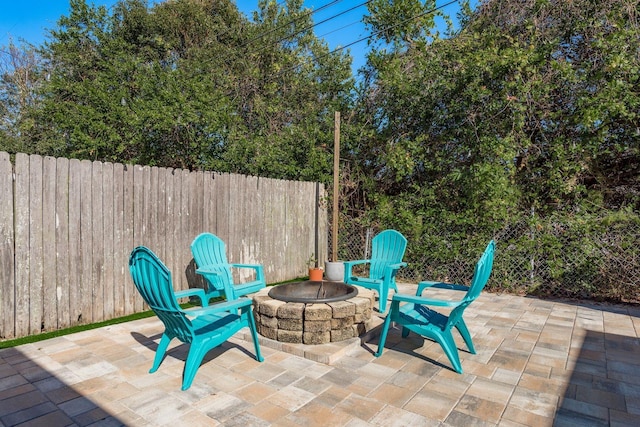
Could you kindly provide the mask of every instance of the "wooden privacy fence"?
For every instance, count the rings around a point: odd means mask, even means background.
[[[0,152],[0,339],[28,336],[77,325],[99,322],[145,310],[128,273],[128,257],[134,247],[144,244],[156,252],[172,272],[175,289],[184,289],[202,284],[195,276],[189,244],[200,232],[213,232],[225,241],[230,262],[263,264],[269,284],[307,275],[307,259],[317,251],[322,262],[327,254],[327,212],[316,200],[324,200],[324,187],[315,183],[278,180],[239,175],[69,159],[16,154],[14,166],[8,153]],[[319,214],[316,232],[316,208]]]

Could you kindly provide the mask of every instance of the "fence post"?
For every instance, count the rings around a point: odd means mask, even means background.
[[[366,232],[366,238],[364,251],[364,255],[363,259],[369,259],[369,250],[372,237],[371,238],[372,233],[372,229],[367,227]]]
[[[532,250],[530,261],[530,286],[533,288],[535,284],[535,256]],[[530,228],[532,233],[530,233],[532,242],[535,242],[535,226],[534,222],[535,216],[535,207],[531,206],[531,218],[532,224]]]

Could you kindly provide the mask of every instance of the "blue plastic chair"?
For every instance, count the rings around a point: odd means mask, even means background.
[[[204,276],[207,282],[208,288],[206,292],[208,298],[224,296],[229,300],[233,300],[245,295],[256,292],[265,287],[266,283],[263,266],[255,264],[245,264],[229,263],[227,259],[225,243],[218,237],[210,233],[202,233],[195,238],[191,244],[191,251],[197,267],[196,272]],[[255,280],[243,283],[234,283],[232,273],[232,268],[242,268],[255,270]]]
[[[403,260],[407,244],[406,238],[400,233],[394,230],[386,230],[381,232],[372,239],[372,250],[371,259],[350,261],[344,262],[344,282],[348,284],[359,286],[377,291],[379,298],[379,312],[384,313],[386,309],[388,294],[390,289],[398,291],[395,279],[397,273],[400,268],[407,265]],[[360,277],[353,275],[352,270],[355,265],[360,265],[363,264],[369,264],[369,277]]]
[[[487,282],[491,273],[495,249],[495,242],[491,240],[477,263],[470,286],[427,281],[420,282],[415,296],[397,293],[393,297],[390,312],[384,323],[379,343],[378,351],[374,354],[378,357],[382,354],[390,323],[394,322],[402,327],[402,337],[407,337],[410,331],[438,342],[444,351],[456,372],[461,373],[463,372],[457,348],[451,330],[455,327],[462,337],[471,354],[476,353],[469,331],[462,317],[464,311],[480,294]],[[426,298],[421,296],[425,288],[436,288],[458,290],[467,292],[460,301],[452,301]],[[453,308],[448,316],[442,314],[427,307],[428,306],[449,307]],[[408,303],[401,306],[401,302]]]
[[[133,282],[145,301],[166,327],[158,346],[150,373],[156,372],[162,362],[170,342],[175,338],[190,346],[183,371],[182,391],[189,388],[204,357],[209,351],[226,341],[242,328],[249,327],[253,340],[257,360],[261,362],[264,360],[261,354],[252,309],[252,300],[247,298],[217,303],[210,306],[191,310],[182,310],[173,291],[171,273],[152,251],[142,245],[132,251],[129,261],[129,267]]]

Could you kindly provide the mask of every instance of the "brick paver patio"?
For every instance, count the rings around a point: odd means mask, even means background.
[[[209,354],[188,391],[180,391],[186,347],[175,345],[157,372],[148,374],[162,327],[156,317],[74,334],[0,351],[0,425],[62,426],[67,425],[189,426],[444,426],[636,426],[640,425],[640,307],[548,301],[531,298],[485,293],[464,312],[478,352],[474,355],[460,351],[464,372],[461,376],[450,369],[448,361],[437,344],[414,335],[402,340],[398,329],[390,332],[383,357],[375,358],[372,353],[378,348],[376,335],[361,344],[359,339],[319,346],[288,345],[264,340],[262,350],[266,360],[261,364],[253,358],[253,346],[240,335]]]

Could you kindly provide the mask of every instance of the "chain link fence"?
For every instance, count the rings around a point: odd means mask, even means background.
[[[431,228],[419,236],[408,238],[408,245],[404,260],[409,264],[398,273],[398,280],[413,283],[423,280],[435,280],[469,284],[476,262],[489,240],[494,239],[497,245],[493,271],[487,289],[493,292],[504,292],[545,297],[630,303],[640,303],[640,222],[637,215],[621,216],[613,215],[541,218],[530,214],[507,224],[491,233],[469,235],[444,226]],[[339,223],[338,246],[338,260],[369,259],[371,239],[384,228],[363,225],[353,218],[344,217]],[[331,228],[329,234],[329,251],[331,249]],[[358,274],[367,274],[361,270]]]

